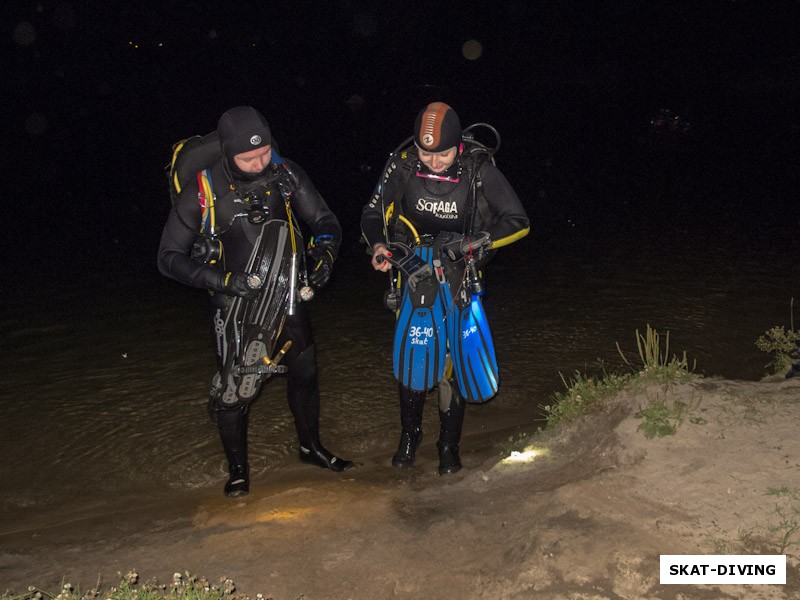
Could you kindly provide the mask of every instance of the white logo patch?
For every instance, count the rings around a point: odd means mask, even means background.
[[[433,201],[423,198],[419,198],[415,207],[417,211],[421,213],[426,212],[431,213],[435,218],[452,220],[459,219],[457,203],[454,201]]]
[[[257,146],[258,145],[262,142],[262,138],[258,135],[255,135],[250,138],[250,142],[253,146]]]

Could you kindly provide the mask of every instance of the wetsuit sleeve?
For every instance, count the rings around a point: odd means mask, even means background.
[[[193,259],[190,255],[191,249],[200,229],[201,212],[197,199],[197,184],[187,186],[177,198],[170,212],[161,237],[157,260],[158,269],[165,276],[187,285],[194,287],[220,291],[224,289],[224,273],[218,268]]]
[[[492,241],[491,248],[498,248],[514,242],[529,234],[530,224],[524,208],[517,194],[500,170],[489,162],[481,167],[481,178],[483,195],[492,214],[492,224],[485,227]]]
[[[361,218],[361,228],[362,234],[371,251],[375,244],[380,243],[386,244],[387,242],[384,226],[384,220],[381,211],[382,206],[381,203],[380,184],[378,184],[369,203],[363,208]]]
[[[404,179],[399,176],[397,170],[383,176],[376,186],[370,201],[362,210],[361,223],[362,234],[370,249],[377,243],[387,243],[383,210],[387,208],[393,203],[400,202],[403,192]],[[383,194],[383,203],[380,201]]]
[[[294,195],[291,205],[295,215],[308,226],[315,237],[326,236],[331,236],[330,240],[335,254],[334,260],[338,254],[342,238],[342,230],[338,219],[329,207],[305,171],[295,163],[285,159],[290,170],[295,188]]]

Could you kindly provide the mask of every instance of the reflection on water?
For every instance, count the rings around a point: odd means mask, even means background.
[[[103,283],[104,276],[98,272],[76,285],[54,276],[51,296],[18,291],[1,326],[8,346],[3,359],[3,435],[0,441],[1,510],[21,510],[71,499],[138,488],[222,485],[226,463],[204,404],[214,364],[203,293],[166,281],[144,262]],[[764,374],[767,357],[755,348],[755,339],[772,325],[789,325],[790,302],[797,288],[790,265],[798,249],[796,240],[771,238],[740,243],[735,235],[709,239],[664,235],[657,240],[616,234],[613,239],[590,238],[577,228],[554,235],[535,235],[501,251],[489,269],[486,301],[501,367],[501,391],[490,404],[468,409],[465,434],[534,421],[538,407],[562,387],[560,375],[593,368],[599,358],[614,369],[621,364],[615,341],[631,359],[638,359],[634,335],[649,324],[662,333],[670,331],[670,352],[687,354],[701,373],[753,380]],[[398,433],[396,389],[390,369],[393,315],[380,306],[385,276],[372,272],[359,248],[343,255],[331,287],[312,301],[320,370],[323,440],[332,450],[356,459],[393,452]],[[250,444],[253,472],[296,467],[295,432],[285,400],[285,381],[275,378],[252,408]],[[426,424],[435,423],[435,402],[428,402]]]

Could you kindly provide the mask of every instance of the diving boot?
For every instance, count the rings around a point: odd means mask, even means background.
[[[438,471],[440,475],[452,474],[458,472],[462,467],[459,456],[459,448],[458,444],[446,444],[440,441],[436,443],[439,455],[439,464]]]
[[[408,468],[414,465],[416,451],[420,444],[423,436],[422,425],[424,403],[426,396],[426,392],[412,390],[400,384],[399,391],[401,426],[402,431],[398,450],[391,460],[393,468]]]
[[[246,496],[249,492],[249,470],[247,456],[247,413],[240,409],[220,411],[216,413],[218,429],[227,460],[230,476],[224,487],[225,496],[235,498]]]
[[[301,444],[300,448],[299,457],[302,462],[315,465],[336,472],[342,472],[354,466],[354,462],[335,456],[320,444],[308,444],[309,448]]]
[[[393,467],[402,469],[411,467],[414,464],[416,451],[423,437],[423,433],[421,428],[414,428],[416,429],[402,431],[398,449],[391,462]]]
[[[451,382],[452,396],[448,405],[439,407],[440,433],[437,445],[439,460],[438,473],[442,475],[455,473],[461,470],[462,466],[459,456],[459,445],[465,412],[465,402],[456,391],[458,388],[455,381]]]
[[[224,489],[225,496],[233,498],[245,497],[249,492],[249,470],[247,466],[237,465],[230,468],[230,477],[226,483]]]

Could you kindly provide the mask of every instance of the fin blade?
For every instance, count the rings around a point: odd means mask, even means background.
[[[444,305],[438,300],[439,284],[432,276],[417,284],[416,289],[410,290],[407,286],[404,291],[395,331],[393,351],[393,369],[395,378],[404,386],[415,391],[426,391],[433,388],[441,378],[444,372],[447,349],[447,336]],[[430,259],[424,251],[428,248],[417,248],[423,259]]]
[[[460,310],[453,306],[448,315],[448,330],[451,356],[456,377],[462,397],[468,402],[476,403],[485,402],[494,396],[499,388],[499,371],[492,337],[488,322],[479,297],[473,297],[470,303]]]
[[[424,391],[433,388],[443,375],[445,363],[447,335],[443,311],[436,306],[429,308],[414,308],[410,300],[404,297],[395,331],[393,357],[394,377],[406,387],[418,391]]]

